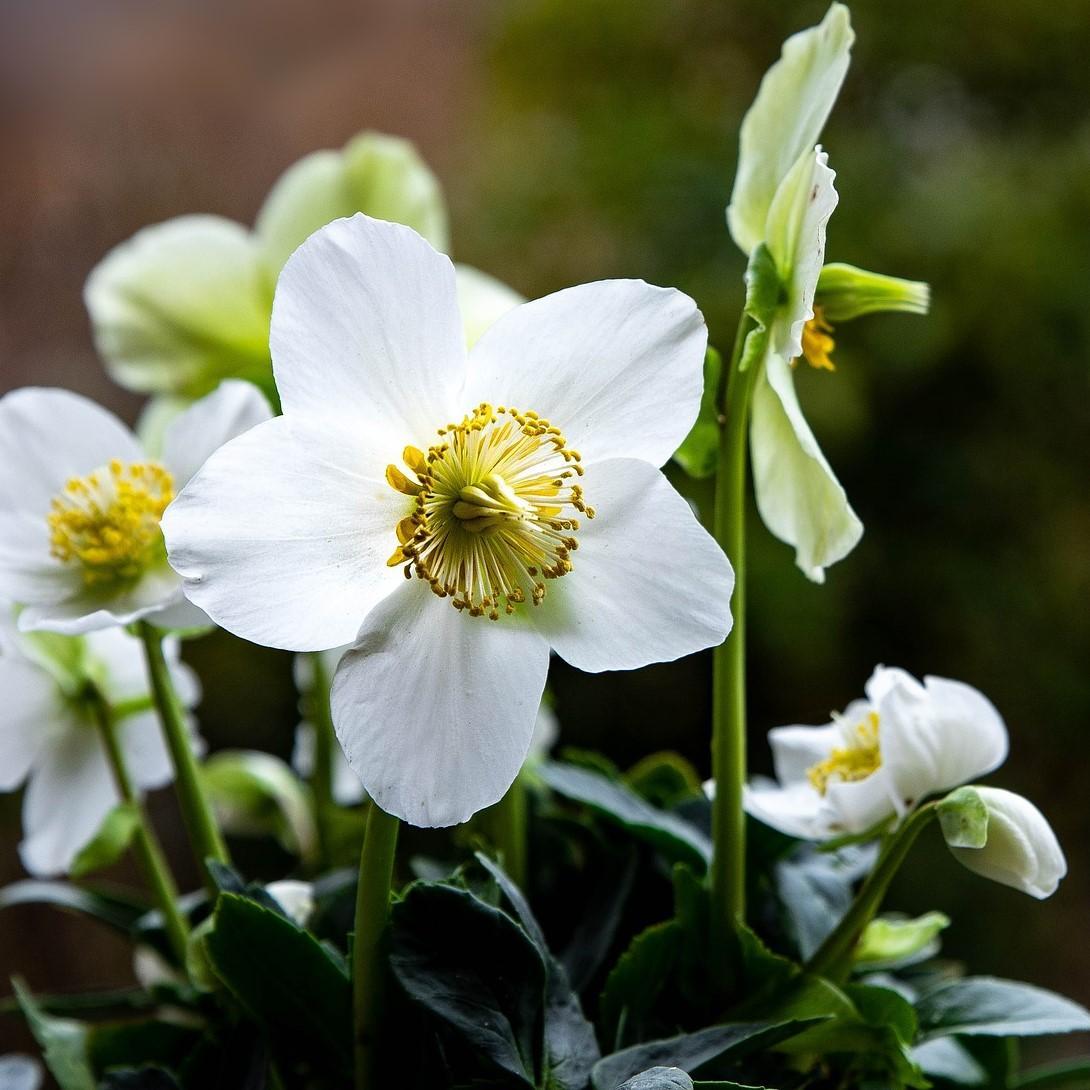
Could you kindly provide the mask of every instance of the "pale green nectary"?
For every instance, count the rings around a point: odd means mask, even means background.
[[[440,250],[448,248],[447,214],[440,184],[409,141],[369,131],[350,140],[343,149],[313,152],[289,168],[273,186],[252,230],[225,218],[207,215],[187,215],[145,228],[112,250],[89,275],[84,294],[97,347],[114,379],[128,389],[170,399],[162,412],[153,406],[151,414],[162,418],[187,401],[212,391],[224,378],[244,378],[272,391],[269,329],[274,287],[281,268],[294,249],[319,226],[361,210],[374,217],[409,225]],[[464,269],[467,336],[473,339],[501,313],[522,301],[515,292],[471,269]]]

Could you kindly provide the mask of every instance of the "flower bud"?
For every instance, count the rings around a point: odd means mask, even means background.
[[[928,284],[879,274],[841,263],[832,263],[824,266],[821,271],[814,304],[820,307],[826,320],[834,323],[849,320],[874,312],[897,311],[918,314],[927,314],[930,302],[930,289]]]
[[[939,804],[940,822],[950,850],[959,861],[976,873],[1041,899],[1051,895],[1067,872],[1066,860],[1053,830],[1039,810],[1025,798],[1003,789],[975,786],[954,792]],[[979,826],[980,807],[987,813],[983,838],[966,834],[966,815],[970,826]],[[981,846],[969,846],[974,841]]]

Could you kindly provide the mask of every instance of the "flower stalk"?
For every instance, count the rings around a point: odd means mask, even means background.
[[[188,937],[188,926],[178,906],[178,891],[166,862],[162,848],[155,834],[141,800],[133,785],[115,729],[116,716],[103,699],[96,694],[93,703],[95,720],[118,793],[123,802],[131,808],[137,819],[132,844],[134,852],[154,893],[157,905],[163,917],[166,934],[179,965],[185,966]]]
[[[199,860],[207,889],[214,897],[218,889],[208,873],[207,860],[229,863],[229,855],[206,794],[185,721],[185,715],[175,690],[163,652],[161,633],[146,621],[140,621],[136,627],[143,646],[154,702],[175,772],[177,789],[183,816],[193,849]]]
[[[745,492],[747,457],[747,424],[757,365],[740,370],[743,348],[753,322],[744,314],[738,327],[731,359],[717,400],[724,422],[721,428],[715,494],[714,535],[734,567],[735,583],[732,607],[733,630],[715,651],[713,667],[713,719],[712,764],[716,790],[712,808],[713,858],[711,866],[713,949],[726,950],[734,924],[745,919],[745,816],[743,808],[743,791],[746,775],[745,600]]]
[[[494,805],[481,813],[485,835],[499,856],[504,870],[519,888],[524,888],[527,874],[528,839],[528,822],[527,793],[524,773],[520,772],[502,799]]]
[[[892,879],[899,869],[915,841],[926,826],[938,816],[938,806],[932,802],[924,805],[914,812],[886,842],[877,863],[863,884],[848,911],[805,966],[806,971],[837,981],[845,979],[850,971],[853,951],[865,929],[879,910]]]
[[[352,949],[353,1017],[356,1090],[373,1090],[379,1085],[377,1069],[378,1042],[385,1009],[385,934],[389,916],[390,894],[399,821],[372,802],[368,816],[364,844],[361,855],[355,914],[355,929]]]
[[[321,653],[311,654],[312,680],[310,699],[310,716],[314,732],[314,759],[311,785],[314,797],[315,815],[318,832],[320,859],[323,868],[332,864],[332,821],[336,806],[333,787],[334,756],[337,748],[330,706],[330,679]]]

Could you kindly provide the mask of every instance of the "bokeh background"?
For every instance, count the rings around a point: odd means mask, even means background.
[[[979,971],[1028,978],[1090,1003],[1089,864],[1090,588],[1090,26],[1083,0],[933,0],[917,5],[861,0],[851,4],[858,37],[851,74],[824,138],[842,200],[829,229],[828,257],[931,282],[935,301],[931,317],[876,316],[840,328],[836,374],[799,372],[801,396],[814,427],[867,527],[861,547],[815,588],[755,519],[751,528],[752,746],[754,768],[768,768],[764,730],[785,722],[817,722],[856,695],[878,661],[967,680],[991,695],[1012,730],[1012,757],[993,782],[1033,796],[1053,821],[1073,867],[1059,894],[1044,904],[970,877],[934,842],[917,852],[890,903],[911,912],[939,908],[956,917],[945,945]],[[216,212],[249,224],[275,177],[298,157],[370,127],[412,138],[443,180],[451,207],[455,254],[532,296],[600,277],[635,276],[682,288],[699,300],[715,343],[730,346],[744,267],[723,226],[741,115],[784,36],[821,18],[824,0],[508,0],[232,0],[216,4],[186,0],[9,0],[0,7],[0,391],[30,383],[69,386],[134,419],[141,402],[111,385],[92,349],[80,288],[97,259],[142,226],[187,212]],[[709,659],[700,657],[635,673],[584,677],[559,665],[552,676],[564,744],[599,747],[624,764],[656,748],[679,748],[706,773]],[[288,657],[215,635],[188,651],[207,684],[202,726],[212,746],[247,745],[287,753],[296,714]],[[37,990],[114,985],[130,978],[126,948],[92,925],[30,907],[0,916],[0,978],[20,971]],[[17,878],[18,799],[0,799],[0,880]],[[26,1042],[14,1018],[0,1018],[0,1052]],[[155,811],[170,830],[173,804],[167,792]],[[168,846],[184,873],[186,850],[174,834]],[[707,489],[690,489],[707,511]]]

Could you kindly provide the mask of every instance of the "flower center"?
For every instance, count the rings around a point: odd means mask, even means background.
[[[809,781],[822,797],[826,796],[830,781],[853,782],[864,780],[874,773],[881,765],[881,755],[879,743],[879,715],[871,711],[864,720],[855,726],[850,744],[843,748],[834,748],[827,758],[812,766],[807,773]]]
[[[450,597],[455,609],[498,621],[500,610],[509,615],[528,600],[538,606],[546,594],[546,580],[561,578],[573,569],[571,555],[577,548],[578,515],[594,518],[595,510],[586,504],[578,478],[584,475],[579,453],[569,448],[562,432],[534,412],[482,403],[460,422],[438,429],[438,442],[425,453],[410,445],[402,454],[412,478],[394,465],[387,467],[387,483],[415,500],[413,512],[396,525],[398,545],[387,564],[404,565],[407,579],[415,572],[440,597]]]
[[[833,326],[828,323],[820,306],[814,306],[814,317],[806,322],[802,334],[802,354],[811,367],[820,370],[835,371],[836,367],[830,355],[835,348],[835,342],[832,336]]]
[[[61,493],[54,497],[48,517],[51,555],[62,562],[81,565],[84,582],[90,585],[133,580],[165,553],[160,524],[162,514],[174,497],[172,475],[157,462],[129,463],[114,460],[84,477],[69,479]]]

